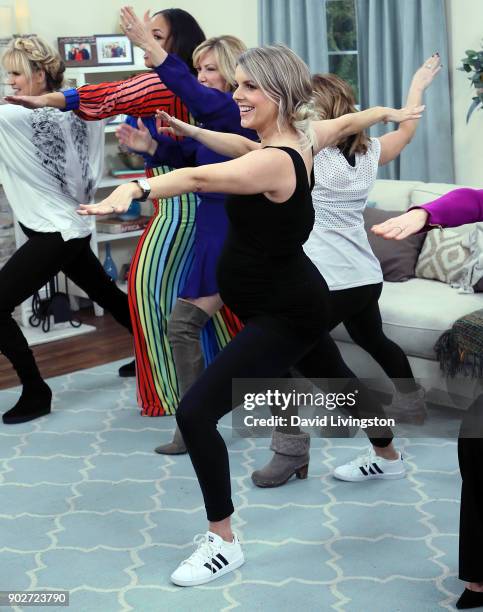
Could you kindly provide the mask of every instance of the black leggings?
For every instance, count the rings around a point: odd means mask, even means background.
[[[89,297],[111,313],[118,322],[132,332],[127,295],[121,291],[106,273],[101,264],[90,248],[90,236],[64,241],[60,233],[39,233],[22,226],[22,229],[29,239],[21,246],[0,270],[0,350],[13,365],[23,385],[39,382],[41,377],[32,352],[20,328],[12,316],[15,307],[31,296],[60,271],[86,292]]]
[[[413,391],[417,388],[409,362],[403,350],[384,334],[378,301],[382,291],[382,283],[329,292],[330,294],[330,331],[342,322],[353,341],[371,355],[393,381],[396,387],[400,392],[407,393]]]
[[[413,391],[417,388],[408,359],[401,348],[384,334],[378,302],[382,289],[382,283],[329,292],[329,331],[343,323],[354,342],[369,353],[381,366],[400,391],[405,392]],[[342,391],[346,394],[352,392],[357,388],[359,396],[359,403],[366,417],[385,416],[377,399],[346,365],[335,342],[329,336],[322,342],[313,347],[295,367],[305,378],[312,379],[322,378],[347,379],[347,384]],[[371,433],[370,429],[365,431],[374,446],[381,448],[387,447],[392,442],[392,435],[388,433],[385,437]],[[301,429],[297,426],[284,425],[276,427],[279,432],[297,434]],[[291,414],[298,414],[295,406]]]
[[[330,376],[357,380],[342,360],[337,347],[327,332],[297,335],[268,316],[250,319],[242,330],[224,349],[183,397],[176,413],[177,422],[182,433],[201,488],[209,521],[219,521],[233,514],[228,453],[223,439],[217,429],[218,420],[232,410],[232,380],[238,378],[274,378],[282,376],[295,364],[301,364],[302,373],[310,377]],[[320,362],[320,356],[330,354],[328,375],[323,369],[325,362]],[[389,430],[387,445],[392,440]]]
[[[483,461],[483,393],[470,406],[463,419],[460,437],[458,441],[458,453],[459,463],[462,480],[460,515],[459,562],[459,579],[469,582],[483,582],[483,473],[482,469]]]

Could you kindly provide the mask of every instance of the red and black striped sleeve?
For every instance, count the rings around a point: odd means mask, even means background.
[[[182,101],[163,84],[155,72],[140,74],[123,81],[109,82],[82,86],[77,89],[79,97],[79,105],[76,114],[84,120],[98,120],[121,114],[127,114],[140,117],[154,115],[157,109],[164,110],[169,114],[186,121],[188,120],[188,113]]]

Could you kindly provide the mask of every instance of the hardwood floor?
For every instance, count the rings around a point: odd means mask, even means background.
[[[133,343],[132,336],[107,313],[101,317],[96,317],[91,309],[86,309],[79,312],[82,322],[96,327],[97,331],[72,338],[38,345],[33,347],[33,351],[43,377],[48,378],[99,365],[124,358],[128,361],[133,358]],[[19,385],[18,379],[14,370],[4,356],[0,354],[0,390]]]

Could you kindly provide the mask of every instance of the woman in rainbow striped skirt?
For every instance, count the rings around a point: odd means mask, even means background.
[[[128,292],[135,344],[137,389],[138,402],[143,416],[162,416],[175,414],[179,399],[179,388],[171,349],[167,336],[167,321],[190,272],[193,262],[196,212],[198,204],[197,197],[191,194],[154,201],[154,214],[138,244],[131,264]],[[95,84],[39,96],[11,96],[8,101],[34,108],[49,106],[72,111],[85,120],[97,120],[120,114],[127,114],[141,118],[153,136],[157,134],[154,116],[156,110],[161,109],[185,121],[190,121],[189,112],[181,100],[166,87],[154,69],[123,81]],[[167,9],[154,14],[150,20],[152,34],[160,46],[184,60],[193,72],[192,57],[193,50],[206,39],[202,30],[190,13],[180,9]],[[202,343],[205,360],[208,364],[225,344],[236,334],[240,327],[238,319],[224,307],[203,328]],[[147,177],[160,175],[172,170],[168,165],[146,168]],[[144,61],[148,68],[154,68],[147,53]]]

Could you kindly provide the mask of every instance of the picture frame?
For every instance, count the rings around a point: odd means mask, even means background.
[[[134,52],[132,43],[127,36],[120,34],[102,34],[100,35],[95,35],[97,58],[97,65],[134,65]]]
[[[83,37],[62,37],[57,39],[58,43],[59,53],[65,63],[66,67],[97,66],[97,55],[96,40],[94,36],[85,36]]]

